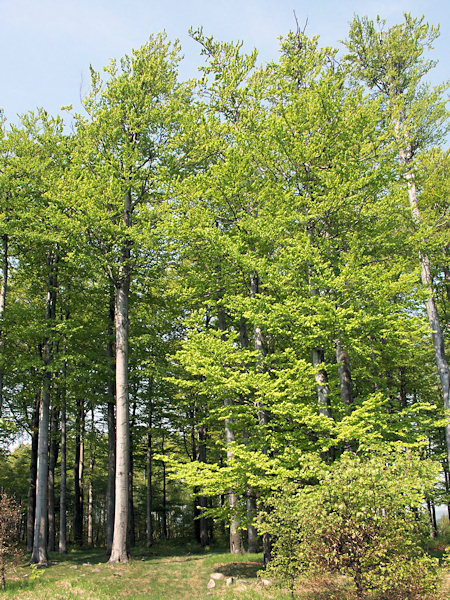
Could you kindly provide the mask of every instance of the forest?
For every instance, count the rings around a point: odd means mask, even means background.
[[[260,64],[256,50],[245,54],[242,43],[220,42],[198,29],[189,31],[201,50],[202,61],[196,78],[182,81],[177,73],[183,49],[163,33],[152,35],[142,47],[96,71],[91,67],[91,83],[80,115],[63,106],[65,117],[49,115],[43,107],[23,115],[18,125],[2,120],[0,128],[0,228],[1,246],[0,345],[0,501],[19,503],[19,538],[32,565],[46,566],[51,552],[67,553],[70,547],[101,547],[112,563],[129,563],[134,547],[152,547],[162,541],[194,539],[203,549],[224,541],[231,554],[263,552],[267,570],[289,585],[312,568],[350,573],[359,599],[385,582],[385,595],[401,580],[404,594],[410,577],[424,584],[420,594],[379,598],[431,598],[429,574],[437,566],[417,548],[420,540],[438,535],[437,506],[450,516],[450,448],[448,340],[450,305],[447,85],[430,86],[426,77],[435,64],[430,51],[440,29],[406,14],[402,23],[388,27],[384,21],[355,16],[340,48],[323,47],[299,26],[280,40],[278,60]],[[358,554],[375,543],[376,554]]]

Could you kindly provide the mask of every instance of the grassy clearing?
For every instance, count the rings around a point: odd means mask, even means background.
[[[6,591],[0,597],[9,600],[115,600],[121,599],[134,600],[205,600],[287,600],[291,598],[288,592],[270,587],[263,587],[257,573],[262,567],[262,555],[247,555],[239,556],[216,552],[201,552],[198,546],[190,545],[180,547],[160,545],[149,550],[140,548],[134,550],[132,560],[129,565],[109,564],[102,550],[73,550],[63,557],[51,553],[51,566],[46,569],[36,569],[23,564],[8,574]],[[354,598],[349,581],[342,577],[316,579],[298,587],[296,597],[300,600],[350,600]],[[213,572],[221,573],[226,578],[233,578],[233,583],[227,587],[225,579],[217,581],[214,588],[208,589],[207,585]],[[450,574],[446,573],[443,594],[450,592]]]

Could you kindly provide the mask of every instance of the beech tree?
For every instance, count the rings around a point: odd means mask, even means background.
[[[434,63],[423,57],[424,51],[430,48],[438,33],[438,29],[425,23],[423,17],[417,20],[406,13],[404,22],[387,29],[384,20],[378,19],[376,24],[367,18],[356,17],[351,24],[347,46],[350,52],[347,56],[356,76],[383,99],[388,121],[402,167],[401,173],[405,181],[412,219],[419,231],[422,221],[415,178],[415,162],[420,153],[442,140],[445,133],[445,101],[443,97],[443,86],[430,91],[423,79]],[[428,292],[426,307],[434,347],[436,364],[442,389],[443,404],[446,411],[450,410],[450,376],[444,341],[433,288],[432,272],[426,239],[418,241],[418,251],[421,267],[421,282]],[[445,425],[448,460],[450,465],[450,422]]]
[[[116,396],[116,454],[114,534],[110,562],[128,562],[127,532],[128,514],[129,433],[128,355],[129,337],[129,297],[132,272],[142,261],[156,259],[157,251],[155,228],[155,213],[161,192],[161,174],[171,169],[170,136],[176,120],[176,103],[171,99],[177,87],[176,68],[179,58],[179,47],[165,41],[165,36],[157,35],[133,54],[122,58],[119,65],[114,60],[105,68],[108,78],[104,83],[98,73],[91,69],[91,91],[84,103],[89,118],[78,117],[77,139],[74,173],[80,187],[80,193],[74,201],[85,234],[113,284],[115,292],[115,374]],[[142,256],[143,248],[148,248],[146,257]]]

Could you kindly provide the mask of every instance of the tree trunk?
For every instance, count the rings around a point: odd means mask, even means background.
[[[2,269],[2,281],[0,291],[0,353],[3,354],[4,350],[3,321],[6,302],[6,295],[8,279],[8,237],[6,233],[2,237],[3,254]],[[3,367],[0,361],[0,417],[1,419],[3,408]]]
[[[133,470],[134,466],[133,459],[133,437],[132,432],[134,428],[136,411],[136,400],[133,404],[130,432],[129,462],[129,502],[128,525],[128,542],[129,548],[135,547],[135,526],[134,509],[133,486],[134,485],[133,478]]]
[[[115,490],[115,508],[114,531],[110,562],[128,562],[127,530],[128,526],[129,454],[129,409],[128,386],[128,282],[126,281],[117,286],[116,305],[116,416],[117,420],[116,427],[116,467]]]
[[[33,404],[32,420],[31,445],[28,497],[27,510],[27,552],[32,552],[33,548],[36,500],[36,487],[37,467],[38,445],[39,412],[39,400],[35,400]]]
[[[83,542],[83,482],[84,476],[83,472],[84,458],[84,411],[83,400],[77,397],[76,433],[75,442],[74,475],[74,510],[73,529],[74,541],[76,545],[81,546]]]
[[[315,376],[317,387],[317,391],[319,410],[319,414],[327,417],[331,417],[330,399],[329,398],[330,392],[328,382],[328,376],[325,367],[320,367]],[[314,368],[324,364],[324,350],[321,348],[314,348],[312,352],[312,361]]]
[[[230,553],[235,554],[240,554],[244,553],[244,548],[241,529],[239,529],[240,522],[237,516],[238,496],[231,490],[228,495],[230,510]],[[231,463],[233,459],[233,454],[230,448],[231,444],[235,441],[235,436],[232,427],[232,417],[225,417],[225,435],[227,463]],[[218,319],[219,323],[219,327],[222,332],[222,336],[225,337],[226,327],[226,321],[224,309],[219,309]],[[228,398],[224,398],[224,407],[232,407],[233,401]]]
[[[54,484],[55,480],[55,469],[59,450],[58,437],[58,431],[59,411],[53,406],[51,413],[51,432],[49,448],[49,461],[48,484],[48,551],[54,551],[55,549],[56,528],[55,511],[55,488]]]
[[[43,343],[43,355],[44,371],[39,419],[38,450],[35,523],[33,549],[30,564],[48,565],[47,540],[48,514],[48,469],[49,429],[49,417],[51,374],[50,370],[51,354],[51,341],[48,334]],[[48,275],[47,286],[46,311],[46,321],[49,332],[56,317],[57,264],[58,259],[56,252],[52,251],[48,253],[47,262]]]
[[[263,372],[264,368],[263,362],[266,351],[263,334],[261,327],[255,324],[254,335],[254,347],[259,356],[259,371]],[[262,537],[263,544],[264,566],[266,566],[271,559],[272,549],[272,543],[270,534],[264,533]],[[258,420],[259,425],[266,429],[269,422],[269,414],[260,400],[256,404]],[[250,277],[250,296],[254,299],[259,295],[259,278],[257,273],[252,273]],[[267,449],[264,443],[262,450],[267,455]],[[268,510],[268,507],[262,507],[262,510]]]
[[[152,489],[152,434],[151,430],[152,424],[152,416],[150,411],[149,418],[149,431],[147,435],[147,443],[146,466],[147,478],[146,501],[146,521],[147,543],[147,547],[151,547],[153,544],[153,535],[152,512],[152,502],[153,504]]]
[[[114,340],[115,304],[114,291],[112,289],[110,296],[108,318],[108,331],[107,354],[108,360],[110,367],[110,375],[108,381],[108,396],[107,411],[108,433],[108,469],[107,492],[106,502],[107,506],[106,527],[106,554],[110,557],[112,546],[114,527],[115,495],[115,475],[116,453],[116,431],[115,408],[115,383]]]
[[[115,282],[116,292],[115,303],[116,363],[116,457],[115,499],[115,508],[114,531],[110,562],[122,562],[127,563],[129,559],[127,533],[128,528],[129,486],[129,441],[130,437],[129,418],[128,354],[129,334],[129,314],[128,310],[130,281],[130,250],[129,245],[126,241],[123,246],[118,278]],[[131,227],[131,193],[127,192],[124,197],[124,227]]]
[[[93,532],[94,534],[94,507],[93,484],[93,479],[95,463],[95,433],[94,410],[93,405],[91,408],[91,434],[89,442],[89,476],[88,499],[88,545],[92,547],[94,544]]]
[[[201,494],[198,498],[198,503],[200,508],[199,529],[199,541],[202,547],[209,545],[208,525],[207,520],[204,515],[204,510],[207,506],[207,499]],[[200,462],[206,462],[206,443],[207,433],[205,427],[201,426],[198,431],[197,460]]]
[[[346,406],[349,411],[353,403],[353,385],[351,375],[350,364],[348,355],[346,351],[342,346],[340,340],[336,338],[335,342],[336,352],[336,358],[338,366],[338,372],[340,384],[341,401]]]
[[[61,447],[60,452],[61,458],[60,473],[61,471],[60,492],[60,516],[59,539],[59,554],[65,554],[67,551],[67,524],[66,520],[67,506],[66,500],[67,484],[67,457],[66,450],[67,446],[66,439],[66,395],[65,384],[64,382],[62,407],[61,412]],[[65,381],[66,366],[64,364],[64,379]]]

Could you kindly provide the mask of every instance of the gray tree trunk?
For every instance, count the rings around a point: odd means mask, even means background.
[[[3,254],[2,269],[2,281],[0,291],[0,351],[3,355],[4,349],[3,322],[6,302],[6,297],[8,278],[8,237],[6,233],[2,237]],[[2,416],[3,406],[3,368],[0,362],[0,417]]]
[[[67,491],[67,456],[66,452],[67,446],[66,421],[66,409],[65,384],[64,382],[61,416],[61,442],[60,455],[61,459],[60,470],[61,475],[60,488],[60,514],[59,537],[59,554],[65,554],[67,551],[67,503],[66,499]],[[65,378],[66,365],[64,366],[64,380]]]
[[[51,359],[51,341],[49,335],[45,339],[43,345],[43,361],[45,370],[43,380],[39,419],[38,450],[35,523],[33,549],[30,564],[48,565],[47,540],[48,514],[48,460],[49,438],[49,414],[51,379],[50,365]],[[47,266],[48,272],[46,306],[46,322],[50,332],[56,317],[57,262],[57,252],[50,251],[47,258]]]
[[[30,465],[27,510],[27,552],[32,552],[33,548],[36,499],[36,486],[37,468],[38,446],[39,415],[40,413],[39,407],[40,403],[39,400],[35,400],[33,404],[32,418],[31,445]]]
[[[77,398],[76,432],[75,437],[74,476],[74,510],[73,529],[74,541],[76,545],[81,546],[83,543],[83,524],[84,502],[84,424],[85,420],[84,415],[84,400],[81,398]]]
[[[116,362],[116,473],[115,482],[115,512],[113,542],[109,561],[127,563],[129,559],[127,534],[129,511],[129,444],[130,438],[129,415],[128,355],[129,316],[128,308],[130,281],[130,249],[126,243],[122,249],[122,255],[118,278],[115,282],[116,289],[115,306]],[[124,227],[131,227],[131,195],[128,191],[124,198]]]
[[[116,430],[115,407],[115,358],[114,341],[115,305],[114,290],[111,290],[110,297],[108,317],[108,331],[107,354],[108,360],[110,367],[110,375],[108,379],[108,395],[107,412],[108,434],[108,477],[107,481],[106,512],[106,554],[110,557],[112,546],[114,527],[115,495],[115,475],[116,453]]]
[[[262,329],[259,325],[255,325],[254,334],[254,347],[259,356],[259,369],[262,373],[264,369],[264,358],[266,351]],[[272,553],[272,541],[270,536],[268,533],[264,533],[262,537],[263,544],[264,566],[265,566],[270,562]],[[260,400],[256,404],[258,420],[260,426],[266,428],[269,422],[269,414]],[[257,273],[252,273],[250,277],[250,293],[252,298],[256,298],[259,293],[259,278]],[[267,454],[267,449],[263,444],[263,452]],[[263,510],[268,510],[268,507],[263,507]]]
[[[49,447],[49,462],[48,485],[48,551],[55,551],[56,533],[55,504],[55,470],[59,448],[58,438],[59,434],[58,430],[59,410],[55,407],[53,407],[51,413],[51,433]]]
[[[349,410],[353,403],[353,385],[351,375],[350,364],[348,355],[346,351],[343,347],[339,339],[335,339],[336,354],[336,358],[338,366],[338,371],[340,386],[341,399],[344,404]]]
[[[93,479],[95,463],[95,437],[94,407],[91,407],[91,434],[89,442],[89,475],[88,498],[88,526],[87,539],[88,545],[92,547],[94,543],[94,507],[93,484]]]
[[[110,562],[129,562],[127,539],[129,500],[128,496],[129,484],[128,480],[129,472],[129,405],[128,382],[128,298],[129,278],[117,283],[115,320],[116,324],[116,467],[115,490],[115,508],[114,531]]]
[[[244,546],[242,536],[242,532],[239,528],[240,522],[236,514],[238,503],[238,497],[234,491],[230,490],[228,497],[231,517],[230,520],[230,554],[240,554],[244,553]],[[225,439],[227,450],[226,449],[227,462],[230,463],[233,459],[233,454],[230,448],[231,444],[235,441],[235,436],[232,427],[232,418],[228,416],[225,420]],[[226,323],[225,312],[221,309],[219,309],[218,317],[219,327],[222,332],[223,337],[225,337],[226,327]],[[224,398],[224,407],[230,407],[234,404],[230,398]]]

